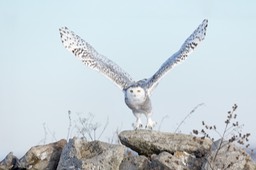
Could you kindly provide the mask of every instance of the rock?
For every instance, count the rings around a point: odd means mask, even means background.
[[[206,160],[202,168],[202,170],[222,169],[229,170],[256,170],[256,165],[255,163],[247,153],[242,149],[227,141],[224,141],[221,145],[221,140],[218,140],[212,144],[212,147],[208,157],[206,157]]]
[[[122,162],[119,169],[122,170],[146,170],[150,169],[150,165],[151,163],[147,157],[143,156],[127,156],[129,157],[125,157]]]
[[[18,164],[18,158],[16,156],[15,157],[11,151],[0,163],[0,170],[13,169],[17,168]]]
[[[160,170],[164,169],[165,170],[185,170],[183,169],[192,170],[200,170],[200,169],[202,165],[202,160],[196,157],[185,152],[182,152],[178,151],[173,155],[167,152],[163,152],[158,155],[153,154],[151,157],[151,169],[158,170],[158,169]]]
[[[166,133],[146,130],[138,130],[134,131],[124,131],[119,134],[119,138],[122,143],[127,146],[110,144],[104,142],[96,141],[89,142],[81,138],[76,138],[70,139],[68,143],[64,139],[54,143],[32,147],[19,161],[12,152],[8,154],[4,160],[0,162],[0,170],[8,170],[6,169],[19,170],[25,169],[36,170],[42,169],[51,170],[85,170],[89,169],[98,170],[162,170],[216,170],[224,169],[227,170],[256,170],[256,166],[255,164],[247,153],[230,142],[220,142],[221,140],[217,141],[212,144],[211,140],[198,138],[190,135]]]
[[[162,152],[158,155],[155,154],[151,155],[151,159],[144,156],[140,156],[132,154],[133,153],[126,154],[126,156],[123,160],[120,166],[120,170],[160,170],[164,169],[169,170],[177,170],[181,169],[182,170],[186,169],[193,170],[200,170],[203,162],[202,159],[196,158],[196,157],[185,152],[176,151],[173,155],[167,152]]]
[[[190,154],[194,155],[197,157],[203,157],[210,150],[212,142],[208,139],[203,139],[190,135],[171,133],[167,133],[155,131],[143,130],[137,130],[135,131],[124,131],[119,134],[119,138],[121,142],[121,143],[135,151],[140,155],[144,155],[148,157],[149,157],[153,154],[157,154],[157,155],[164,151],[173,154],[177,151],[186,152]]]
[[[141,156],[126,157],[123,161],[120,167],[121,170],[131,169],[138,170],[136,169],[163,170],[182,170],[186,169],[193,170],[200,170],[203,163],[204,158],[203,157],[207,154],[211,147],[212,142],[208,139],[203,139],[195,137],[191,135],[179,134],[166,133],[146,130],[138,130],[134,131],[124,131],[119,134],[119,138],[122,144],[123,144],[135,151],[140,155],[145,155]]]
[[[37,170],[41,170],[43,169],[48,170],[52,170],[57,168],[59,160],[62,150],[66,144],[66,140],[64,139],[61,140],[57,142],[45,145],[41,145],[32,147],[20,160],[19,163],[19,167],[20,169],[25,168],[23,169]]]
[[[57,170],[78,169],[82,170],[89,169],[97,170],[101,169],[108,170],[115,170],[119,169],[119,165],[120,165],[124,157],[124,153],[126,149],[123,145],[118,145],[110,144],[98,141],[87,142],[87,141],[79,138],[79,139],[74,137],[73,139],[70,139],[68,143],[63,150]]]
[[[178,170],[185,169],[185,165],[183,164],[181,160],[178,159],[171,154],[167,152],[163,152],[158,155],[153,154],[151,157],[152,163],[152,169],[161,170]]]

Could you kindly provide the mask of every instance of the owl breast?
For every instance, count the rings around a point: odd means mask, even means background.
[[[129,87],[125,92],[125,102],[130,109],[134,112],[143,113],[149,113],[151,110],[151,103],[146,91],[141,87]]]

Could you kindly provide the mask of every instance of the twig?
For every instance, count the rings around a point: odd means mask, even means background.
[[[176,128],[175,132],[176,134],[182,124],[184,124],[185,120],[193,113],[199,108],[199,107],[204,105],[204,103],[201,103],[199,104],[193,108],[190,112],[190,113],[187,114],[185,118],[181,121],[177,128]]]
[[[43,144],[46,144],[47,134],[48,134],[47,131],[46,127],[46,123],[44,121],[43,125],[44,131],[44,135]]]
[[[68,111],[69,124],[68,129],[67,140],[67,142],[70,136],[70,133],[72,125],[71,115],[71,111],[69,109]]]
[[[158,131],[160,131],[161,127],[162,124],[165,119],[169,118],[168,114],[167,116],[166,114],[161,120],[160,124],[159,125]]]
[[[101,132],[98,138],[98,141],[100,139],[107,127],[109,122],[109,118],[107,116],[107,120],[102,131]]]

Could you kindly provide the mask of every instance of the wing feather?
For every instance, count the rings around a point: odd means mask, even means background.
[[[133,81],[133,80],[129,74],[125,72],[125,71],[112,61],[104,56],[98,53],[92,46],[66,27],[63,27],[59,29],[62,43],[67,50],[71,52],[82,61],[85,65],[94,70],[98,71],[111,80],[120,88],[123,90],[124,89],[130,85]]]
[[[147,80],[146,85],[147,90],[148,88],[148,92],[150,95],[152,91],[163,77],[176,65],[187,58],[189,54],[191,54],[194,50],[197,45],[205,38],[206,34],[206,29],[208,25],[208,20],[205,19],[192,34],[188,37],[179,50],[165,61],[159,69],[152,77]]]

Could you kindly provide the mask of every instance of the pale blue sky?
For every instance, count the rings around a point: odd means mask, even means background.
[[[234,103],[238,104],[238,121],[245,124],[244,131],[252,133],[254,143],[256,139],[255,135],[256,75],[256,58],[255,54],[256,28],[256,1],[252,0],[244,1],[232,0],[220,1],[199,0],[191,1],[181,0],[177,1],[129,0],[131,1],[115,0],[102,1],[96,0],[80,0],[76,1],[58,0],[54,1],[46,0],[41,2],[29,0],[22,1],[6,0],[0,2],[0,19],[1,23],[0,32],[0,117],[0,139],[0,160],[11,150],[15,155],[22,156],[32,146],[40,144],[44,136],[43,124],[46,123],[48,133],[52,132],[57,140],[67,137],[68,129],[68,110],[72,110],[72,119],[76,119],[76,113],[94,113],[96,122],[103,124],[109,119],[109,125],[100,140],[106,141],[113,136],[114,131],[118,128],[122,130],[132,129],[131,124],[136,120],[124,102],[123,93],[107,79],[98,73],[87,68],[61,45],[58,28],[63,26],[67,26],[89,42],[98,51],[117,63],[137,80],[151,76],[168,57],[178,50],[183,42],[205,18],[209,19],[209,25],[206,39],[185,62],[173,69],[160,83],[152,96],[152,100],[154,112],[153,118],[159,123],[163,117],[168,116],[161,125],[161,130],[173,132],[182,119],[199,103],[205,103],[186,122],[180,129],[183,133],[189,133],[194,129],[200,129],[202,120],[216,125],[221,130],[224,126],[226,113]],[[47,143],[55,140],[48,134]],[[71,136],[76,135],[75,129]]]

